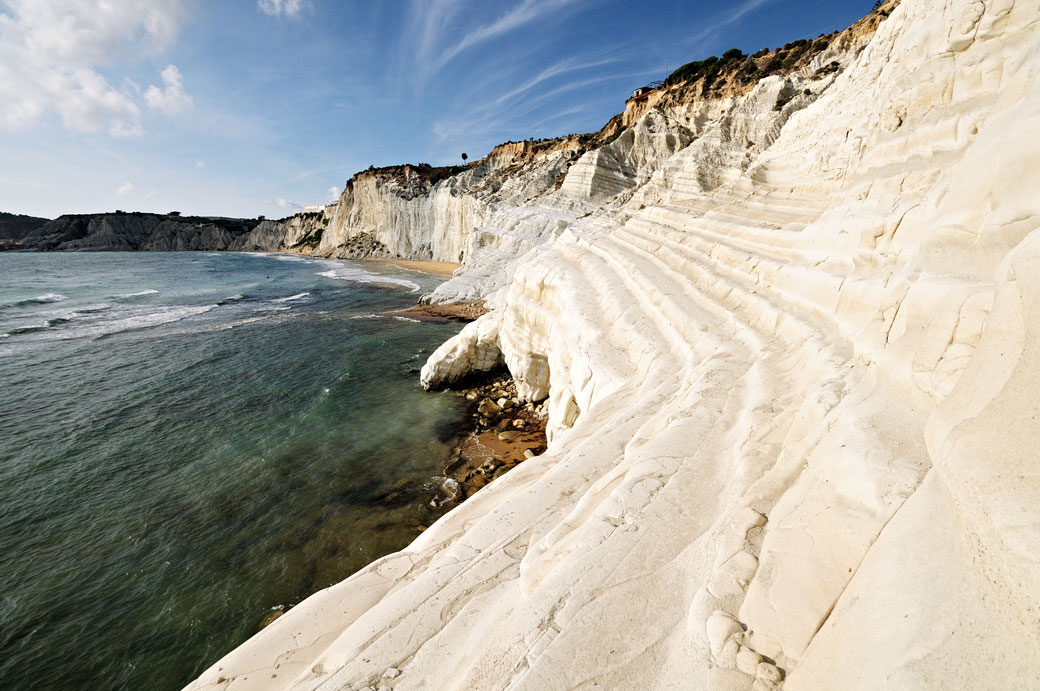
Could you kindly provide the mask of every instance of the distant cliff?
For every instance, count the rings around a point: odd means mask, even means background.
[[[48,219],[23,215],[0,212],[0,250],[5,249],[20,247],[24,237],[32,233],[49,222]]]
[[[108,213],[62,216],[37,228],[23,238],[23,245],[26,249],[45,250],[102,251],[118,251],[227,250],[241,248],[250,232],[261,223],[254,219],[241,219],[117,212]]]

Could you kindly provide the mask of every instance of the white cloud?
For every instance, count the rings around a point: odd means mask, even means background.
[[[468,28],[460,26],[461,20],[455,20],[455,15],[468,15],[460,0],[413,0],[410,16],[410,26],[406,34],[410,37],[417,35],[415,65],[423,82],[462,52],[528,24],[544,19],[549,15],[576,5],[575,0],[523,0],[489,23]]]
[[[302,0],[258,0],[257,5],[260,10],[266,14],[273,16],[285,15],[286,16],[295,16],[301,9]]]
[[[284,210],[295,211],[301,210],[305,207],[293,201],[281,198],[276,199],[276,205]]]
[[[338,200],[342,192],[341,188],[335,186],[331,186],[328,191],[326,198],[326,203],[334,202]]]
[[[115,192],[115,196],[120,197],[124,197],[128,196],[135,190],[135,186],[129,182],[124,182]]]
[[[177,67],[171,64],[166,67],[161,73],[164,89],[152,84],[144,94],[145,100],[149,107],[169,115],[177,114],[192,107],[193,103],[192,97],[186,93],[183,87],[183,78]]]
[[[204,160],[200,159],[197,159],[195,163],[195,167],[198,169],[203,169],[205,168],[205,164]]]
[[[572,0],[524,0],[520,4],[507,12],[492,23],[478,27],[468,33],[450,50],[441,57],[438,66],[447,62],[466,49],[539,19],[543,16],[561,9],[570,4]]]
[[[0,128],[16,131],[55,114],[67,128],[88,132],[107,130],[112,136],[137,136],[143,133],[135,86],[127,80],[121,88],[114,87],[97,69],[124,58],[155,54],[173,42],[186,15],[186,0],[5,0],[5,12],[0,12]]]
[[[698,32],[687,39],[687,44],[698,44],[703,40],[715,34],[725,27],[739,20],[747,14],[765,5],[773,2],[775,0],[747,0],[736,7],[732,7],[728,13],[715,19],[709,24],[705,26]]]

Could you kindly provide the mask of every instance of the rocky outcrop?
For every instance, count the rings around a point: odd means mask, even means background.
[[[443,517],[409,546],[305,601],[205,673],[192,688],[630,688],[756,689],[1021,688],[1037,685],[1035,654],[1040,647],[1040,466],[1035,462],[1040,404],[1040,203],[1033,180],[1040,169],[1040,1],[891,0],[878,10],[871,30],[836,38],[847,48],[834,71],[808,63],[802,72],[760,80],[748,91],[715,101],[656,106],[663,119],[690,132],[644,157],[616,150],[582,164],[613,169],[619,191],[593,205],[595,176],[571,165],[575,178],[516,210],[496,208],[474,236],[528,251],[488,301],[493,309],[435,352],[421,372],[424,385],[440,385],[500,360],[510,368],[520,399],[547,401],[549,447]]]

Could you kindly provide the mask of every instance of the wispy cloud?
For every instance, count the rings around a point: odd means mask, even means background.
[[[330,203],[338,200],[342,193],[342,189],[337,186],[333,186],[328,189],[326,197],[326,203]]]
[[[493,131],[497,132],[510,123],[521,121],[529,114],[540,109],[545,103],[562,93],[574,93],[581,89],[607,81],[618,80],[626,81],[633,77],[630,73],[599,74],[593,77],[583,76],[563,82],[560,78],[570,74],[579,73],[625,60],[624,54],[613,54],[609,57],[599,53],[568,58],[550,65],[515,87],[485,101],[481,105],[454,116],[440,119],[433,126],[434,134],[442,141],[463,137],[468,138],[478,138]],[[539,123],[534,123],[531,127],[544,124],[560,115],[555,111]]]
[[[413,72],[421,85],[459,55],[475,47],[558,12],[578,5],[577,0],[523,0],[489,22],[468,27],[459,17],[469,16],[474,12],[462,12],[465,3],[461,0],[413,0],[410,13],[410,21],[405,35],[420,37],[415,44]]]
[[[712,20],[708,25],[703,27],[697,32],[688,38],[687,43],[695,44],[700,42],[716,33],[721,29],[738,21],[746,15],[761,7],[776,1],[777,0],[746,0],[725,14]]]
[[[434,68],[439,68],[467,49],[535,21],[546,15],[553,13],[571,4],[574,0],[525,0],[510,10],[493,22],[475,28],[466,33],[461,40],[451,49],[442,54]]]
[[[125,182],[115,190],[115,196],[120,197],[126,197],[135,191],[135,186],[129,182]]]
[[[271,16],[278,16],[282,15],[291,17],[298,14],[302,5],[302,0],[258,0],[257,5],[262,12]]]
[[[278,198],[275,203],[281,209],[295,212],[303,209],[303,206],[293,201],[282,198]]]
[[[545,82],[565,74],[619,62],[622,58],[616,56],[593,59],[569,58],[558,62],[544,69],[533,77],[527,80],[518,86],[498,96],[488,104],[488,109],[493,109],[529,92]]]

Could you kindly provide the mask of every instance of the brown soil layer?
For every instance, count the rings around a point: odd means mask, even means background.
[[[388,313],[395,315],[411,317],[425,321],[441,321],[470,322],[475,320],[489,311],[481,300],[477,301],[441,304],[417,305],[413,307]]]

